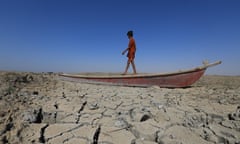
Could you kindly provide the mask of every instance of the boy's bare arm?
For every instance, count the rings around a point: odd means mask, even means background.
[[[123,56],[129,49],[130,48],[126,48],[122,53]]]

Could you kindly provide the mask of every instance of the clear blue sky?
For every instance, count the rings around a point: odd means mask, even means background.
[[[127,58],[120,53],[128,46],[128,39],[126,35],[128,30],[133,30],[135,39],[137,44],[137,50],[135,62],[137,67],[138,72],[169,72],[191,68],[201,65],[203,60],[208,60],[211,62],[222,60],[222,64],[208,69],[206,74],[236,75],[240,75],[240,0],[117,0],[119,1],[111,0],[0,0],[0,70],[15,71],[52,72],[123,72],[126,64]]]

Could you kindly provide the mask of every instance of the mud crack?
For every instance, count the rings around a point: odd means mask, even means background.
[[[47,124],[42,128],[41,128],[39,140],[40,143],[45,143],[46,142],[44,134],[45,133],[45,129],[50,125],[48,124]]]
[[[101,126],[99,126],[95,132],[93,138],[93,144],[98,144],[98,140],[101,130]]]
[[[76,124],[78,124],[80,120],[81,113],[84,109],[85,105],[86,107],[87,101],[85,101],[82,105],[78,112]]]

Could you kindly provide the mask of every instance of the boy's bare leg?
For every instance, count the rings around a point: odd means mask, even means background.
[[[136,67],[133,59],[131,62],[133,69],[133,73],[136,74],[137,74],[136,69]]]
[[[128,60],[125,70],[126,71],[122,74],[125,75],[127,73],[130,63]]]

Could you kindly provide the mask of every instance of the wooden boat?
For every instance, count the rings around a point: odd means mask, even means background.
[[[208,63],[204,63],[204,65],[193,69],[175,72],[171,73],[149,74],[123,75],[117,74],[96,74],[91,73],[79,74],[61,74],[59,75],[63,78],[67,78],[72,80],[85,82],[89,83],[108,84],[114,85],[131,86],[142,86],[144,87],[149,86],[156,85],[160,87],[173,88],[178,88],[187,87],[191,85],[200,79],[201,75],[202,77],[207,68],[220,64],[221,64],[221,61],[217,61],[217,62],[209,64]]]

